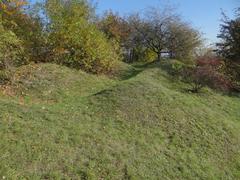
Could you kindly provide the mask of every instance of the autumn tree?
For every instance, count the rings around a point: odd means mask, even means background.
[[[236,10],[236,15],[234,19],[232,19],[228,18],[223,12],[223,17],[220,32],[218,36],[219,40],[221,41],[217,44],[218,50],[218,54],[225,58],[225,61],[228,68],[228,73],[234,81],[240,81],[240,9]]]
[[[103,16],[97,24],[101,31],[102,31],[106,34],[108,38],[113,39],[114,39],[119,43],[123,45],[124,45],[128,38],[131,31],[131,27],[129,26],[127,21],[125,21],[125,19],[121,17],[116,13],[114,13],[111,11],[106,11]]]
[[[66,65],[72,67],[85,70],[89,72],[98,73],[103,73],[111,71],[114,64],[120,57],[117,51],[118,45],[111,41],[107,39],[103,32],[99,31],[95,24],[92,23],[93,10],[90,4],[86,1],[82,0],[68,1],[48,0],[45,5],[47,17],[49,22],[49,49],[51,50],[51,54],[49,54],[49,58],[58,63]]]
[[[13,68],[27,63],[27,58],[25,57],[24,50],[22,42],[12,31],[5,29],[3,25],[2,24],[2,20],[0,16],[0,70],[10,70]]]
[[[17,37],[22,40],[23,45],[25,49],[25,56],[27,56],[33,61],[42,61],[42,54],[39,52],[43,45],[44,37],[42,29],[43,27],[40,20],[37,16],[33,16],[32,10],[26,7],[27,3],[28,4],[26,0],[5,0],[1,2],[0,9],[1,9],[0,13],[2,16],[3,24],[4,28],[14,32]]]
[[[0,14],[1,12],[2,16],[6,15],[4,16],[11,16],[20,14],[23,9],[24,6],[28,4],[27,3],[26,0],[1,0],[0,3],[0,11],[1,9]]]
[[[191,87],[190,91],[194,93],[198,93],[202,88],[207,86],[214,89],[226,92],[232,91],[233,87],[232,83],[229,79],[224,73],[224,70],[225,66],[224,61],[218,57],[214,56],[201,56],[203,57],[199,57],[196,59],[196,63],[195,65],[188,68],[183,72],[184,78],[186,81],[190,83]]]
[[[17,23],[21,23],[20,19],[24,19],[26,17],[24,13],[23,12],[23,7],[28,3],[24,0],[4,0],[0,2],[0,69],[3,70],[5,69],[8,70],[14,67],[21,65],[26,64],[28,60],[28,56],[26,54],[26,50],[24,46],[24,42],[21,38],[21,35],[23,32]]]
[[[138,22],[136,22],[134,27],[139,35],[141,36],[142,42],[146,47],[150,49],[157,54],[158,60],[159,62],[160,60],[162,51],[166,49],[167,44],[167,40],[166,35],[168,32],[168,25],[175,17],[176,16],[166,10],[161,11],[161,10],[154,8],[150,8],[145,14],[144,18],[140,19],[138,19]]]
[[[220,42],[216,44],[219,48],[218,53],[224,57],[233,61],[240,62],[240,15],[238,14],[237,13],[239,11],[240,13],[240,10],[236,12],[236,18],[234,19],[229,19],[223,12],[223,17],[221,27],[220,33],[219,33],[218,37],[220,40]]]
[[[4,1],[0,2],[0,12],[2,19],[2,25],[7,29],[13,31],[16,35],[20,36],[24,36],[25,32],[25,28],[28,28],[26,23],[27,19],[28,18],[26,13],[24,12],[24,8],[27,3],[25,0],[2,0]]]
[[[199,32],[183,21],[179,15],[171,8],[159,9],[155,8],[151,8],[145,11],[144,15],[136,15],[131,17],[131,23],[135,29],[133,41],[135,38],[141,41],[137,44],[142,44],[143,48],[151,51],[155,53],[157,57],[158,61],[160,61],[162,53],[166,53],[170,55],[171,58],[175,58],[186,61],[193,58],[194,51],[201,43],[201,37]]]
[[[170,54],[170,57],[173,58],[177,59],[186,63],[190,63],[193,62],[194,57],[198,48],[201,46],[202,42],[200,32],[193,28],[187,23],[184,22],[179,18],[169,23],[168,27],[167,40],[167,48]]]

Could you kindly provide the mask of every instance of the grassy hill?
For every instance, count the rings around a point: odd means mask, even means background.
[[[166,72],[157,65],[132,67],[123,64],[122,72],[114,78],[93,75],[52,64],[40,64],[21,67],[14,76],[12,86],[2,88],[0,103],[0,178],[14,179],[114,179],[240,179],[240,97],[220,94],[204,88],[204,93],[196,94],[187,93],[184,89],[187,85],[171,78]]]

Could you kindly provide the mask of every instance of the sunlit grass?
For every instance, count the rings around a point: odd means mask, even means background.
[[[0,104],[0,178],[13,179],[25,178],[32,179],[58,179],[63,178],[80,179],[196,179],[240,179],[240,110],[240,104],[239,97],[232,97],[220,94],[208,89],[199,94],[190,94],[184,91],[187,85],[173,79],[165,72],[155,65],[130,67],[126,65],[118,78],[108,78],[104,76],[96,76],[51,64],[44,64],[35,66],[27,75],[23,75],[26,69],[20,69],[14,85],[16,96],[12,97],[1,95]]]

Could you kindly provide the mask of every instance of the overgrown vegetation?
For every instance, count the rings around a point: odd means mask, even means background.
[[[225,69],[219,72],[218,67],[214,67],[209,63],[205,63],[204,67],[199,68],[198,59],[199,50],[203,43],[201,33],[183,20],[179,14],[175,13],[175,9],[164,8],[160,9],[152,8],[148,8],[143,14],[134,14],[124,17],[110,11],[105,13],[102,17],[97,17],[94,6],[86,0],[63,1],[55,0],[47,0],[26,8],[27,1],[6,0],[1,2],[0,8],[1,10],[2,53],[2,67],[8,66],[3,74],[2,82],[6,82],[6,72],[13,67],[32,62],[50,62],[59,64],[97,74],[114,74],[118,69],[118,61],[132,62],[137,62],[141,61],[150,62],[159,61],[165,56],[171,59],[176,59],[182,62],[184,66],[193,66],[184,73],[188,75],[180,77],[187,77],[184,81],[188,81],[194,85],[192,91],[197,92],[206,85],[215,88],[212,84],[223,83],[222,87],[226,86],[225,82],[231,80],[232,88],[221,88],[219,89],[238,90],[238,65],[237,61],[238,55],[238,29],[238,16],[233,20],[229,20],[225,14],[221,32],[219,36],[223,41],[218,44],[219,48],[219,54],[223,56]],[[230,38],[235,40],[230,49],[226,48],[231,41]],[[212,58],[221,59],[215,55],[211,55]],[[220,78],[212,78],[212,76],[217,76]]]
[[[235,19],[229,19],[226,14],[223,13],[223,18],[221,26],[221,30],[218,36],[221,42],[217,43],[218,49],[218,54],[225,58],[225,62],[227,67],[227,72],[234,83],[235,85],[235,90],[239,91],[240,89],[240,61],[240,12],[239,14],[240,10],[239,7],[236,11],[236,15]]]
[[[9,81],[11,72],[14,71],[13,68],[16,67],[26,64],[28,62],[28,58],[26,56],[22,41],[11,31],[4,28],[2,24],[1,17],[0,18],[0,84],[5,84]]]
[[[4,29],[4,28],[0,20],[0,70],[8,70],[12,67],[15,67],[26,64],[27,62],[27,60],[24,53],[24,49],[22,45],[22,41],[11,31]]]
[[[109,41],[102,32],[100,32],[92,21],[93,17],[95,16],[93,7],[86,1],[79,0],[75,1],[66,1],[50,0],[46,1],[41,4],[36,4],[32,9],[24,10],[23,8],[26,3],[24,0],[20,2],[12,0],[13,1],[5,1],[1,2],[1,12],[3,20],[3,25],[5,29],[13,32],[23,43],[21,48],[25,48],[27,52],[25,55],[30,57],[30,60],[36,62],[54,62],[90,72],[97,73],[107,73],[112,70],[116,61],[121,60],[121,53],[120,55],[118,44],[113,41]]]
[[[112,12],[106,13],[99,23],[100,29],[106,33],[110,39],[117,39],[121,44],[125,51],[125,60],[128,62],[139,61],[143,60],[148,61],[153,61],[157,59],[160,61],[163,53],[168,53],[170,58],[176,58],[183,61],[188,62],[193,60],[194,53],[196,49],[201,43],[201,37],[199,32],[190,25],[182,20],[178,14],[174,13],[175,11],[173,9],[163,8],[164,9],[149,8],[142,14],[133,14],[124,19],[113,13]]]
[[[87,9],[92,7],[83,1],[78,2],[78,1],[65,2],[63,1],[60,5],[59,1],[47,1],[47,15],[48,13],[51,21],[52,21],[51,26],[49,37],[50,43],[53,47],[52,51],[53,53],[51,58],[58,63],[67,65],[67,66],[85,70],[89,72],[100,73],[108,73],[111,69],[116,61],[120,60],[120,56],[117,52],[119,48],[117,44],[112,41],[108,41],[103,33],[98,30],[90,21],[91,14],[89,14],[91,11]]]
[[[99,17],[95,14],[95,6],[87,0],[49,0],[41,1],[33,5],[24,0],[0,0],[0,161],[0,179],[160,179],[240,179],[240,126],[239,76],[239,36],[239,12],[232,21],[225,16],[219,37],[221,41],[218,45],[217,55],[212,49],[200,49],[205,45],[200,32],[187,23],[173,9],[163,8],[149,8],[144,12],[122,17],[118,14],[110,11]]]

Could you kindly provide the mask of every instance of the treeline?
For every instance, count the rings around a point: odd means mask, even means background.
[[[188,24],[182,21],[180,17],[166,8],[162,12],[157,9],[152,8],[144,12],[145,16],[138,14],[133,14],[127,17],[123,18],[118,15],[111,12],[107,12],[100,18],[96,16],[94,7],[88,1],[80,0],[49,0],[39,3],[27,8],[28,3],[24,0],[4,0],[1,4],[1,25],[4,32],[14,34],[16,40],[22,42],[22,45],[18,44],[25,52],[24,57],[30,61],[41,62],[54,62],[96,73],[108,71],[117,60],[123,60],[127,62],[146,60],[152,61],[156,59],[160,60],[162,52],[168,53],[173,58],[188,60],[193,57],[195,48],[199,46],[201,42],[200,34]],[[10,38],[9,41],[14,42]],[[19,58],[20,54],[16,56]]]
[[[31,5],[25,0],[2,0],[0,3],[0,59],[1,83],[7,82],[10,74],[16,67],[33,62],[37,63],[42,62],[48,62],[55,63],[97,74],[102,73],[108,74],[117,69],[117,61],[124,61],[130,63],[138,61],[144,61],[149,62],[156,61],[160,61],[164,58],[176,59],[177,63],[172,65],[172,70],[187,81],[195,85],[194,92],[206,85],[213,85],[212,81],[216,82],[232,88],[239,80],[239,70],[235,67],[239,65],[239,14],[237,14],[236,20],[230,20],[225,16],[224,25],[222,25],[222,30],[219,36],[223,40],[218,45],[218,56],[212,53],[208,50],[202,51],[203,41],[200,32],[192,27],[189,23],[185,22],[173,9],[167,8],[161,9],[149,8],[143,13],[137,13],[124,17],[110,11],[99,17],[95,14],[95,6],[86,0],[47,0]],[[233,43],[228,37],[232,35],[237,38]],[[232,43],[233,48],[228,48],[228,43]],[[236,29],[232,31],[229,27]]]
[[[98,23],[98,25],[102,31],[106,34],[109,39],[114,39],[118,41],[123,50],[124,54],[124,58],[126,62],[142,61],[140,60],[147,61],[145,60],[152,61],[157,60],[159,61],[164,54],[171,58],[180,59],[187,62],[192,60],[196,54],[197,48],[201,45],[202,41],[200,33],[189,24],[183,21],[179,15],[175,13],[173,9],[168,8],[162,9],[152,8],[148,8],[144,13],[140,14],[133,14],[124,18],[121,17],[111,11],[104,14],[102,18]]]

